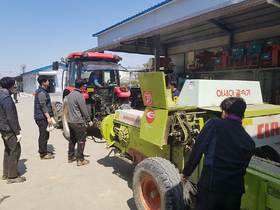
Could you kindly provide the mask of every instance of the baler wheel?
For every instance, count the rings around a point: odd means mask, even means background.
[[[183,209],[187,209],[187,205],[186,207],[183,200],[183,186],[180,180],[180,175],[178,171],[173,164],[169,161],[163,158],[157,157],[152,157],[144,160],[137,165],[134,171],[133,178],[133,192],[134,200],[138,210],[155,210],[174,209],[179,210]]]

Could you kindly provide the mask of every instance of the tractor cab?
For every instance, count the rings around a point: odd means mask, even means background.
[[[115,100],[119,97],[123,97],[124,94],[118,94],[118,92],[128,92],[125,97],[128,97],[129,91],[127,88],[121,88],[120,81],[120,71],[128,71],[118,63],[122,58],[116,55],[112,54],[99,53],[87,52],[82,52],[80,53],[75,53],[69,54],[66,58],[67,65],[68,69],[66,76],[66,87],[64,91],[63,96],[64,97],[70,93],[74,89],[75,85],[75,79],[80,78],[86,80],[84,95],[87,100],[87,103],[92,103],[91,99],[93,98],[93,95],[97,94],[102,96],[107,96],[109,101]]]
[[[99,127],[103,118],[110,114],[114,113],[116,109],[126,109],[130,108],[130,104],[129,100],[130,92],[129,88],[120,85],[120,71],[128,71],[118,63],[122,58],[114,54],[87,52],[70,53],[65,59],[67,68],[63,73],[62,78],[64,78],[64,74],[66,70],[65,85],[63,92],[63,98],[64,104],[67,104],[67,96],[75,87],[75,79],[80,78],[85,80],[85,89],[82,90],[82,93],[85,98],[88,112],[96,127]],[[63,123],[63,128],[67,127],[67,123]],[[63,105],[63,109],[66,112],[67,107]],[[64,133],[68,133],[65,130]]]

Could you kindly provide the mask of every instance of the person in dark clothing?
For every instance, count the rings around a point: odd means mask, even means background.
[[[89,125],[90,126],[94,125],[93,124],[88,113],[84,97],[81,93],[84,88],[85,80],[77,78],[75,82],[75,89],[67,96],[68,104],[68,123],[70,131],[70,136],[68,152],[68,162],[71,163],[77,160],[77,166],[87,165],[91,161],[84,159],[84,153],[83,155],[86,139],[86,127],[84,118]],[[77,158],[75,155],[75,146],[77,142]]]
[[[172,94],[172,100],[176,102],[177,101],[180,94],[180,92],[177,88],[177,85],[174,83],[169,83],[169,85],[167,85],[171,88]]]
[[[240,209],[241,199],[242,194],[245,192],[244,183],[244,177],[255,147],[255,143],[242,126],[242,121],[246,107],[245,101],[239,97],[229,97],[222,101],[220,105],[222,112],[222,119],[211,119],[207,121],[196,140],[193,149],[181,175],[181,180],[184,184],[199,163],[202,156],[204,154],[203,170],[199,181],[198,192],[195,209],[203,210],[218,209]]]
[[[49,132],[45,129],[47,129],[48,125],[52,125],[52,121],[51,117],[55,116],[54,115],[52,109],[51,101],[50,96],[47,90],[47,88],[49,85],[49,81],[47,76],[45,75],[40,75],[37,79],[38,83],[40,84],[39,88],[35,91],[34,108],[34,117],[35,121],[39,128],[39,151],[41,159],[52,159],[55,157],[52,152],[47,151],[47,145],[49,137]]]
[[[21,153],[20,139],[22,138],[20,133],[21,129],[19,124],[17,112],[16,107],[11,97],[12,92],[14,88],[15,81],[10,77],[3,77],[0,82],[3,89],[0,92],[0,130],[2,138],[4,142],[5,149],[4,152],[3,167],[3,171],[2,180],[7,180],[7,184],[14,183],[18,183],[26,181],[26,177],[21,177],[18,171],[18,163]]]
[[[18,102],[17,96],[20,96],[19,90],[15,84],[14,89],[12,92],[12,93],[14,97],[15,103],[19,103]]]
[[[104,87],[101,85],[102,80],[101,82],[101,71],[99,70],[94,70],[90,75],[88,83],[88,85],[92,85],[97,86],[100,88]]]

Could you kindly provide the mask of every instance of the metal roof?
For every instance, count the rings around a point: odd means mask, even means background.
[[[246,0],[244,1],[237,1],[237,3],[227,5],[208,12],[204,11],[191,17],[187,16],[138,33],[112,41],[106,44],[87,50],[88,51],[97,52],[110,51],[134,53],[145,54],[154,54],[154,48],[155,46],[153,37],[159,35],[160,35],[160,44],[167,49],[171,47],[179,46],[184,44],[193,43],[213,38],[217,38],[225,36],[231,32],[235,34],[255,30],[272,26],[280,25],[280,8],[266,2],[268,0]]]
[[[103,30],[92,35],[94,37],[99,35],[110,30],[111,29],[121,25],[125,23],[141,16],[156,9],[165,5],[173,1],[177,1],[175,0],[166,0],[152,7],[150,7],[150,8],[139,13],[124,20],[114,25]]]
[[[43,67],[33,70],[20,74],[21,76],[27,74],[35,72],[42,71],[49,68],[52,68],[53,65],[51,65]],[[62,66],[66,67],[66,64],[59,62],[58,64]]]

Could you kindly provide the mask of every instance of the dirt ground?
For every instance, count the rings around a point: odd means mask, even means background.
[[[92,209],[104,210],[115,209],[136,209],[133,197],[132,188],[132,178],[134,167],[116,158],[106,147],[105,140],[102,139],[98,130],[94,129],[90,129],[85,148],[85,158],[90,160],[90,164],[78,167],[75,163],[68,163],[67,157],[68,141],[64,138],[60,129],[56,129],[50,133],[50,139],[48,143],[48,150],[55,152],[55,159],[49,160],[40,160],[38,152],[38,128],[33,119],[33,108],[34,98],[32,95],[22,94],[19,98],[19,102],[16,106],[18,111],[22,137],[21,144],[22,151],[18,167],[21,174],[26,177],[27,181],[23,183],[7,184],[5,180],[0,180],[0,209],[7,210],[13,209],[24,210],[52,210],[57,209],[61,210]],[[0,142],[0,174],[4,173],[2,168],[4,145]],[[52,101],[61,101],[61,96],[55,95],[51,95]],[[89,136],[95,134],[96,138]]]

